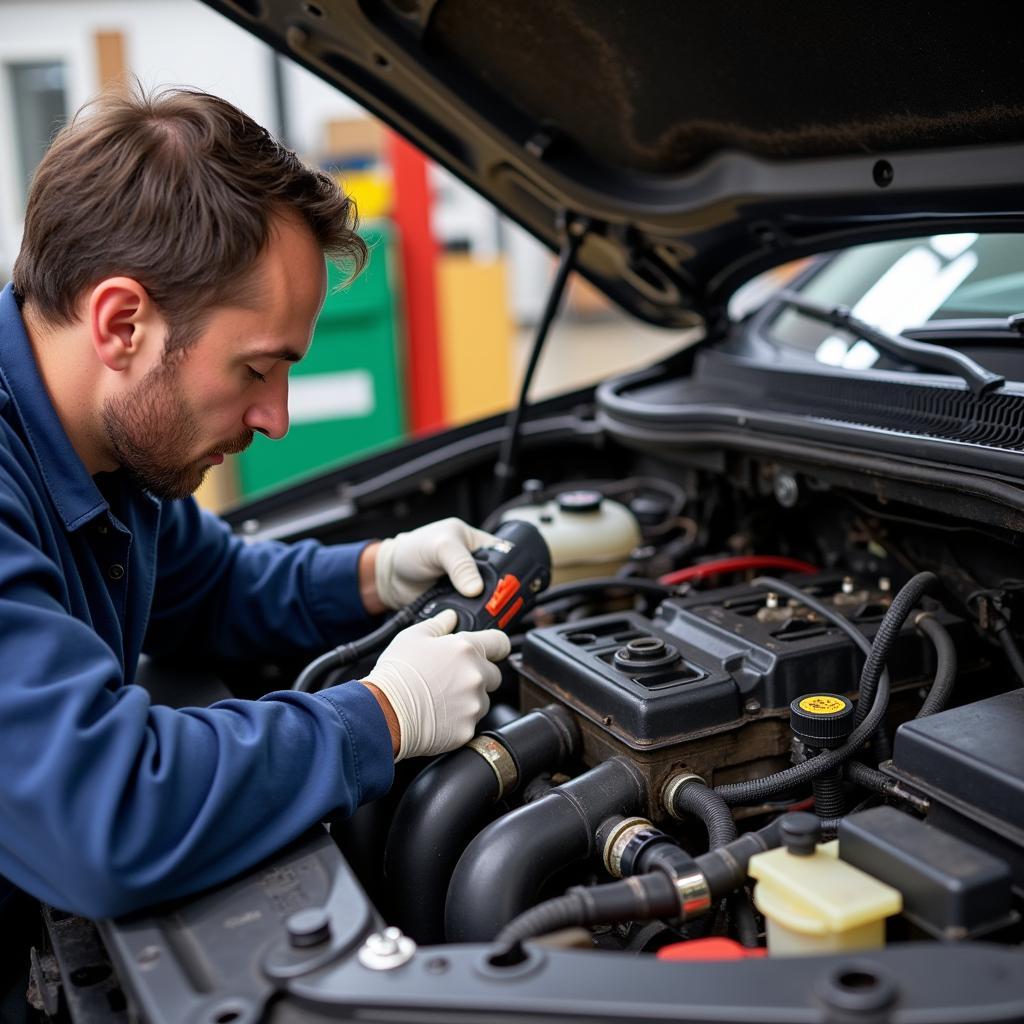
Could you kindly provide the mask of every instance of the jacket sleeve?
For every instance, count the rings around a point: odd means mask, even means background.
[[[319,652],[372,630],[376,621],[367,615],[359,595],[357,566],[364,544],[325,546],[311,540],[288,545],[274,541],[249,543],[236,536],[220,518],[200,508],[192,498],[163,504],[156,556],[157,570],[152,611],[144,646],[146,653],[157,655],[179,651],[185,637],[191,651],[227,658],[250,658]]]
[[[377,702],[365,687],[349,682],[314,695],[280,691],[256,701],[227,700],[209,708],[177,710],[152,706],[142,687],[122,685],[117,657],[89,626],[64,611],[59,567],[40,550],[38,532],[29,510],[0,483],[0,713],[4,725],[0,754],[0,874],[38,898],[91,918],[117,915],[205,888],[252,866],[337,809],[345,813],[387,791],[393,772],[390,734]],[[274,580],[276,558],[266,557],[267,575]],[[221,545],[221,566],[233,561]]]

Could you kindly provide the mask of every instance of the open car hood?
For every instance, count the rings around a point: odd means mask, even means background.
[[[560,246],[568,222],[586,226],[576,267],[625,309],[650,322],[679,327],[716,314],[737,285],[765,268],[805,254],[873,240],[954,230],[1019,229],[1024,220],[1024,60],[1012,5],[983,5],[944,19],[921,0],[893,5],[813,4],[686,3],[645,0],[361,0],[205,0],[214,7],[373,111],[553,249]]]

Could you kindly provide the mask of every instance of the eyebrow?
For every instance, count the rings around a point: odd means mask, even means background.
[[[297,363],[301,361],[303,356],[300,352],[288,347],[284,347],[279,349],[252,351],[244,354],[242,358],[251,359],[277,359],[292,363]]]

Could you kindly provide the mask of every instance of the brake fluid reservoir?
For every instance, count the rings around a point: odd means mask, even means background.
[[[541,504],[520,506],[508,510],[501,516],[502,522],[514,519],[526,520],[536,526],[546,541],[552,557],[552,583],[557,584],[575,580],[612,575],[627,562],[631,553],[641,542],[640,527],[631,509],[592,490],[565,491],[555,499]]]
[[[810,856],[799,856],[782,847],[751,857],[748,869],[750,876],[758,880],[754,890],[754,903],[766,919],[768,948],[771,955],[815,955],[838,951],[878,948],[884,946],[886,918],[902,911],[902,898],[900,892],[837,858],[838,842],[819,845]]]

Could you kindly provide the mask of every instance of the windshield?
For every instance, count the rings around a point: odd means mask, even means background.
[[[936,320],[999,319],[1024,311],[1024,235],[960,233],[858,246],[831,256],[799,289],[802,295],[823,304],[848,306],[855,317],[892,334]],[[769,325],[768,334],[774,343],[810,353],[820,363],[854,369],[894,365],[868,342],[813,319],[793,309],[782,309]]]

